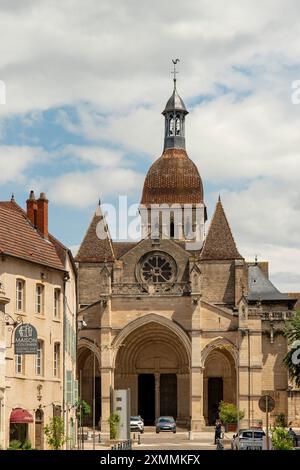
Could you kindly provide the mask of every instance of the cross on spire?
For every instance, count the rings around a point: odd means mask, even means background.
[[[172,70],[173,78],[174,82],[176,82],[176,74],[180,73],[176,70],[176,66],[178,62],[179,62],[181,61],[177,58],[178,59],[172,59],[173,67],[173,72]]]

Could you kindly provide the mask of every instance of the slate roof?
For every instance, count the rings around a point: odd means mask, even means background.
[[[294,301],[289,294],[284,294],[279,291],[265,275],[262,271],[259,266],[255,264],[256,265],[249,265],[248,278],[248,290],[249,288],[248,299],[250,301]]]
[[[50,234],[48,239],[43,238],[36,228],[32,224],[27,217],[26,213],[14,200],[0,202],[0,253],[12,256],[53,268],[61,270],[65,270],[65,257],[68,250],[57,240]]]
[[[201,260],[226,260],[243,259],[243,258],[238,251],[227,219],[220,199],[219,197],[216,207],[215,212],[210,225],[208,233],[204,242],[201,254]]]

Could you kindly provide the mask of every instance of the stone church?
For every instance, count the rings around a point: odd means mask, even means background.
[[[173,415],[178,423],[196,432],[214,423],[218,415],[218,406],[221,400],[236,404],[244,413],[244,426],[250,426],[265,418],[258,407],[258,400],[263,393],[273,396],[276,404],[271,419],[283,413],[294,425],[300,424],[299,408],[300,392],[294,390],[282,361],[288,347],[283,333],[284,321],[291,317],[296,301],[292,296],[281,292],[269,281],[268,262],[247,262],[237,248],[221,200],[217,202],[210,225],[205,236],[206,209],[202,181],[198,169],[185,150],[185,120],[188,112],[178,92],[174,78],[174,90],[164,109],[165,129],[163,153],[151,166],[145,178],[140,207],[142,235],[140,242],[113,241],[109,235],[99,238],[96,231],[99,224],[106,224],[100,205],[96,211],[77,254],[80,319],[84,320],[78,342],[78,367],[82,398],[91,404],[95,388],[96,421],[104,432],[108,430],[107,421],[111,412],[111,391],[118,388],[131,390],[131,414],[142,416],[146,425],[152,425],[159,415]],[[154,206],[158,215],[153,224],[151,212]],[[191,216],[187,219],[183,213],[187,207]]]

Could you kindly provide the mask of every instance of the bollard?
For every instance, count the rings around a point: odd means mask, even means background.
[[[141,437],[139,432],[138,437],[138,445],[142,444],[141,443]]]

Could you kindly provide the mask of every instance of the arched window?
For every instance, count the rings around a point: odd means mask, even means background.
[[[44,312],[44,286],[41,284],[37,284],[36,287],[36,295],[35,310],[36,314],[38,314],[42,315]]]
[[[25,311],[25,281],[21,279],[17,279],[16,282],[16,309],[21,311]]]
[[[61,291],[59,288],[55,288],[54,291],[54,317],[55,319],[59,319],[60,317],[60,306],[61,300],[60,302],[61,296]]]
[[[180,135],[181,128],[181,124],[179,115],[176,115],[175,128],[176,136],[179,135]]]
[[[169,135],[172,136],[174,135],[174,119],[172,115],[169,120]]]
[[[53,373],[54,377],[59,378],[60,376],[60,343],[56,342],[54,344],[54,348],[53,367]]]
[[[44,343],[42,340],[38,340],[37,347],[37,353],[35,357],[35,367],[36,375],[38,375],[43,376],[44,372]]]
[[[171,220],[170,227],[170,238],[174,238],[175,232],[174,226],[174,222],[172,221]]]

